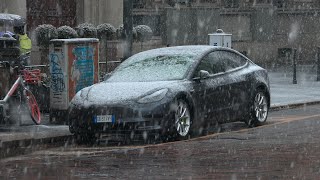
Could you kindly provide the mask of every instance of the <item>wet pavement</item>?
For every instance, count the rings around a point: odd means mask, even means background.
[[[13,178],[20,179],[318,179],[320,175],[320,112],[320,105],[289,109],[271,112],[269,118],[269,124],[251,129],[239,126],[239,122],[227,125],[222,132],[189,140],[152,145],[110,146],[96,146],[92,147],[69,145],[36,152],[28,155],[4,159],[0,160],[0,179],[9,179]]]
[[[70,135],[69,131],[68,126],[64,125],[60,125],[50,124],[49,121],[49,114],[42,114],[42,118],[41,125],[35,125],[30,118],[28,119],[23,120],[20,125],[9,124],[7,125],[1,125],[0,128],[0,142],[4,142],[11,141],[26,139],[37,139],[53,137],[60,136]]]
[[[5,125],[0,125],[0,159],[2,158],[33,152],[33,151],[45,148],[47,146],[53,146],[60,145],[70,140],[71,134],[67,125],[57,125],[49,123],[49,114],[42,114],[42,120],[41,125],[35,125],[31,119],[27,118],[22,121],[20,125],[11,124]]]

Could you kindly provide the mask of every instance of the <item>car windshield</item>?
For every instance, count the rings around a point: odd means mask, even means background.
[[[146,57],[148,58],[142,57],[134,57],[128,60],[128,62],[121,64],[118,68],[107,81],[110,82],[136,82],[155,81],[159,81],[176,80],[183,79],[187,72],[190,66],[194,61],[194,57],[190,55],[157,55],[159,56]]]

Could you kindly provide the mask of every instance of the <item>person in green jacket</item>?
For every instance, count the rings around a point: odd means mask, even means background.
[[[20,52],[20,54],[25,54],[31,51],[32,45],[31,39],[28,37],[24,30],[24,26],[18,26],[14,27],[14,32],[16,35],[15,39],[16,38],[19,42]]]

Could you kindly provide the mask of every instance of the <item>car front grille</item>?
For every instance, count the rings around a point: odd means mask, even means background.
[[[133,109],[124,107],[108,107],[100,107],[98,108],[94,107],[74,109],[73,108],[72,113],[70,116],[71,122],[76,128],[85,129],[92,128],[98,131],[104,132],[108,132],[112,133],[114,132],[129,133],[133,130],[149,130],[160,129],[161,127],[162,120],[164,116],[162,113],[154,114],[150,112],[141,112],[138,110]],[[99,123],[95,123],[93,117],[97,115],[115,115],[115,121],[113,122]]]
[[[132,108],[115,107],[106,107],[102,108],[96,109],[92,111],[92,116],[95,115],[115,115],[117,119],[126,118],[134,118],[139,117],[139,111],[131,109]]]

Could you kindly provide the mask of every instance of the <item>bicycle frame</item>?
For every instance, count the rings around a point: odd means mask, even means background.
[[[15,93],[19,86],[20,85],[22,85],[23,88],[25,88],[23,84],[23,80],[21,76],[20,75],[8,92],[4,98],[5,99],[0,100],[0,107],[2,112],[0,112],[2,116],[5,120],[8,119],[8,114],[7,112],[9,111],[9,107],[8,102],[10,98]]]
[[[6,95],[3,100],[0,100],[0,118],[5,120],[6,122],[10,117],[9,113],[10,109],[9,104],[9,100],[13,95],[15,92],[19,91],[19,86],[21,86],[21,95],[24,96],[20,98],[26,98],[24,99],[28,104],[29,111],[32,121],[36,124],[40,124],[41,121],[41,117],[39,108],[34,96],[30,90],[26,88],[24,84],[24,80],[22,76],[20,74],[17,79],[10,89]],[[20,103],[22,103],[22,99],[20,99]]]

